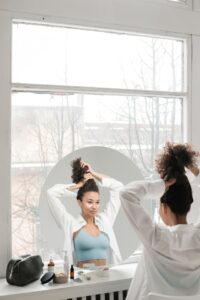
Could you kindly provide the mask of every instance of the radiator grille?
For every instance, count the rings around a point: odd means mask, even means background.
[[[66,299],[67,300],[124,300],[126,299],[127,291],[127,290],[123,290],[125,291],[119,291],[113,292],[102,294],[95,295],[82,297]]]

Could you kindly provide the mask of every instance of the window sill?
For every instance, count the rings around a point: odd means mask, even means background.
[[[104,277],[99,276],[96,271],[89,272],[91,279],[89,280],[84,279],[82,283],[71,282],[64,284],[56,284],[50,283],[42,285],[39,281],[35,281],[35,282],[23,287],[12,286],[7,283],[5,279],[0,279],[0,300],[17,300],[15,299],[26,300],[24,299],[33,300],[35,299],[40,300],[61,300],[99,294],[104,293],[117,292],[127,290],[134,275],[138,263],[134,263],[130,264],[116,266],[111,268],[109,272],[108,276]]]

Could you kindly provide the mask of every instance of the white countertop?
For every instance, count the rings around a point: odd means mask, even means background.
[[[28,299],[47,300],[60,300],[77,297],[81,297],[117,291],[127,290],[129,286],[131,281],[134,276],[137,265],[136,263],[121,265],[110,268],[107,277],[102,277],[98,275],[98,271],[92,271],[88,273],[92,279],[88,280],[84,279],[81,283],[74,282],[70,282],[65,284],[55,284],[51,282],[46,284],[42,285],[39,280],[36,281],[23,287],[9,285],[5,279],[0,279],[0,300],[11,300],[18,299],[23,300]]]

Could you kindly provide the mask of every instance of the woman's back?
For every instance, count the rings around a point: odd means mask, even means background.
[[[156,292],[176,295],[190,295],[200,291],[200,225],[184,224],[180,224],[180,225],[164,227],[158,226],[157,235],[153,241],[152,249],[144,249],[144,254],[146,267],[149,274],[149,283],[151,290]]]
[[[161,179],[156,181],[149,181],[133,182],[127,185],[121,193],[122,204],[128,217],[144,246],[144,251],[135,276],[128,293],[127,300],[142,300],[146,299],[149,292],[171,295],[195,295],[200,293],[200,225],[187,224],[187,216],[193,202],[193,198],[191,186],[186,175],[186,169],[190,170],[200,181],[199,169],[197,165],[197,157],[200,155],[188,144],[181,144],[167,143],[156,160],[156,168]],[[160,199],[159,208],[159,214],[165,226],[153,223],[150,216],[146,213],[140,202],[145,198],[149,199]]]
[[[191,295],[200,293],[200,224],[195,225],[191,224],[182,224],[170,226],[154,224],[151,219],[142,206],[141,202],[144,198],[151,199],[157,199],[161,197],[165,191],[165,185],[163,180],[152,181],[154,182],[144,181],[133,182],[127,185],[121,193],[122,204],[128,217],[139,237],[144,247],[144,250],[138,266],[137,272],[128,292],[127,300],[145,300],[149,292],[153,292],[171,295]]]
[[[200,225],[185,224],[183,225],[178,225],[170,227],[156,226],[155,229],[155,234],[150,247],[144,247],[140,262],[139,263],[137,272],[129,290],[127,300],[139,299],[146,299],[149,292],[171,295],[191,295],[200,293]]]

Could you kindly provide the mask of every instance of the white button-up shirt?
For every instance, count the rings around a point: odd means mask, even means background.
[[[143,181],[133,182],[127,185],[121,192],[122,205],[130,221],[138,235],[143,245],[143,252],[134,278],[128,291],[127,300],[145,300],[149,292],[171,295],[191,295],[200,294],[200,223],[194,224],[189,224],[170,226],[155,224],[152,222],[151,218],[141,205],[141,201],[145,198],[152,199],[161,197],[165,191],[164,181],[159,180],[151,182]]]
[[[61,197],[66,197],[67,198],[73,196],[75,199],[77,194],[66,189],[71,185],[57,184],[51,188],[47,192],[47,197],[50,210],[56,222],[59,227],[63,232],[64,236],[64,250],[67,251],[70,264],[76,264],[76,257],[74,253],[73,233],[81,229],[86,223],[85,219],[80,214],[77,219],[69,213],[60,201]],[[104,187],[109,188],[110,192],[110,196],[106,206],[104,210],[96,215],[95,220],[95,224],[98,226],[99,230],[105,232],[109,238],[110,244],[107,264],[115,264],[121,262],[121,255],[113,229],[113,226],[121,204],[119,196],[119,192],[123,185],[122,183],[114,179],[105,176],[100,184]]]

